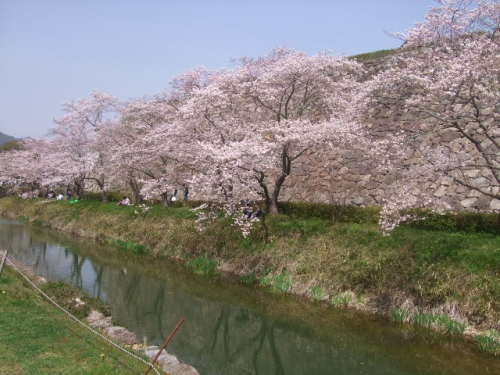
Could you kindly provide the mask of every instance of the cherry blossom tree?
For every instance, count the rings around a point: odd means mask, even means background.
[[[106,168],[108,164],[106,157],[108,156],[106,143],[102,137],[98,142],[98,135],[99,131],[112,125],[114,120],[114,115],[119,105],[119,100],[108,94],[92,91],[89,99],[81,99],[71,102],[63,103],[62,110],[67,113],[62,117],[54,119],[56,126],[51,130],[55,138],[53,144],[55,153],[60,156],[59,167],[61,173],[67,181],[73,183],[77,189],[77,194],[83,196],[85,192],[85,181],[90,180],[97,184],[102,194],[102,201],[106,202]]]
[[[52,142],[43,138],[38,140],[27,138],[20,142],[19,150],[13,150],[6,152],[0,153],[0,180],[1,180],[12,186],[19,186],[24,185],[29,186],[31,190],[43,187],[55,186],[61,183],[57,168],[53,168],[53,163],[57,160],[52,152]]]
[[[376,96],[403,99],[408,111],[423,114],[404,130],[418,141],[411,146],[422,157],[423,163],[405,171],[410,188],[399,195],[395,195],[385,208],[383,221],[389,228],[408,217],[398,216],[401,209],[414,204],[422,205],[429,204],[436,208],[444,202],[426,194],[424,181],[451,181],[488,197],[500,200],[500,19],[500,0],[437,0],[438,6],[430,8],[424,22],[416,24],[407,34],[393,34],[403,40],[404,44],[393,59],[391,67],[377,78],[378,84]],[[446,142],[435,142],[436,138]]]
[[[235,69],[211,74],[211,81],[204,87],[195,91],[181,108],[183,119],[192,134],[197,134],[196,143],[201,155],[206,154],[205,160],[211,162],[203,169],[212,171],[210,184],[224,185],[225,196],[232,199],[232,188],[237,184],[244,192],[259,191],[264,199],[271,215],[278,213],[278,199],[285,180],[292,172],[292,164],[311,147],[319,144],[334,145],[338,149],[356,146],[365,147],[367,138],[355,118],[363,103],[364,91],[360,82],[362,67],[357,63],[344,57],[335,57],[326,52],[310,57],[303,53],[277,47],[268,55],[257,59],[243,58]]]
[[[142,194],[150,194],[160,196],[164,206],[168,206],[168,194],[174,187],[175,178],[171,167],[174,162],[172,155],[174,140],[171,123],[175,116],[176,109],[168,104],[164,97],[158,96],[156,97],[131,101],[123,109],[120,123],[116,130],[121,137],[115,153],[115,162],[126,175],[129,185],[134,192],[137,201],[141,200]]]

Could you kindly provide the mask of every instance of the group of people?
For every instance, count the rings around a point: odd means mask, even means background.
[[[183,183],[183,199],[184,201],[188,201],[189,189],[187,185]],[[123,199],[117,204],[120,206],[128,206],[130,205],[130,201],[128,197],[124,196],[123,195]],[[169,196],[169,200],[173,202],[177,200],[176,196],[178,191],[175,187],[171,192]],[[149,193],[144,199],[147,201],[151,201],[153,198]]]
[[[264,213],[259,204],[254,204],[248,200],[242,200],[240,203],[242,207],[242,212],[244,217],[249,219],[254,218],[258,218],[263,217]]]
[[[188,201],[189,189],[187,185],[185,184],[183,184],[183,199],[184,201]],[[174,188],[171,193],[169,197],[169,200],[172,201],[176,201],[177,199],[176,194],[177,196],[177,190],[178,189]]]
[[[50,189],[46,194],[46,198],[49,199],[55,198],[57,200],[63,200],[65,197],[63,194],[63,193],[56,194],[53,189]],[[69,185],[68,185],[66,189],[66,197],[67,200],[71,200],[72,196],[74,195],[73,191]]]

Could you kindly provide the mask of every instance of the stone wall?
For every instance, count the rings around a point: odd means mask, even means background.
[[[362,205],[365,206],[380,205],[384,199],[395,193],[402,182],[399,175],[383,174],[376,172],[376,162],[368,159],[363,153],[353,151],[347,154],[336,154],[333,150],[325,149],[312,149],[293,164],[291,174],[287,179],[283,187],[280,201],[304,201]],[[447,179],[441,179],[436,181],[428,180],[424,184],[429,195],[448,204],[455,210],[500,210],[500,201],[465,187]],[[399,131],[407,124],[418,121],[433,121],[427,114],[402,110],[402,101],[394,100],[387,100],[377,106],[373,106],[361,119],[372,135],[378,136]],[[477,169],[468,172],[478,185],[488,188],[493,192],[498,192],[499,187],[492,182],[491,173],[486,170]],[[448,130],[437,133],[434,138],[425,140],[419,147],[431,147],[448,142],[459,136],[452,131]],[[374,74],[385,68],[387,58],[364,62],[370,74]],[[409,151],[406,164],[410,167],[421,162],[418,152]]]

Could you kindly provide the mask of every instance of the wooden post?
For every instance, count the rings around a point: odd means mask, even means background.
[[[3,270],[4,264],[7,258],[7,251],[5,251],[4,253],[3,251],[3,256],[2,261],[0,265],[0,278]]]

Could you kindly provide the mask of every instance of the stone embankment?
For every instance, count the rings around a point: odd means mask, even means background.
[[[122,327],[112,325],[112,317],[106,317],[98,311],[92,310],[87,319],[90,326],[100,330],[116,342],[125,345],[131,346],[134,350],[143,354],[152,360],[155,358],[158,353],[159,349],[157,346],[144,346],[140,345],[135,334]],[[163,370],[172,375],[200,375],[192,366],[180,362],[176,356],[167,353],[167,352],[164,348],[156,361],[156,362]]]
[[[377,162],[367,158],[366,153],[353,150],[348,153],[338,154],[334,150],[325,148],[315,148],[306,153],[294,163],[292,172],[285,182],[281,197],[282,201],[305,201],[366,206],[380,205],[384,200],[397,193],[403,182],[397,173],[381,173],[377,171]],[[381,138],[388,134],[394,134],[416,123],[430,123],[434,121],[427,113],[405,110],[401,99],[394,98],[381,100],[360,117],[371,135]],[[500,201],[456,183],[452,179],[427,180],[424,184],[429,196],[448,204],[453,210],[485,211],[500,210]],[[404,163],[409,169],[423,163],[419,149],[427,149],[448,144],[458,138],[458,134],[451,129],[436,132],[434,137],[416,138],[406,154]],[[498,195],[499,189],[487,168],[478,168],[467,170],[467,176],[473,185],[484,189]],[[367,78],[385,69],[388,58],[383,58],[364,62],[368,72]],[[458,146],[464,148],[474,157],[471,144]]]

